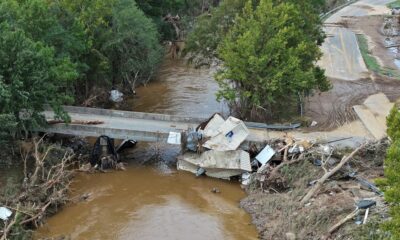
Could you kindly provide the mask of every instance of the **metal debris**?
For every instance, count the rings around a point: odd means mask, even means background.
[[[255,157],[257,161],[261,163],[263,165],[265,165],[275,154],[276,153],[275,150],[272,149],[271,146],[268,145]]]
[[[2,221],[7,221],[10,216],[12,215],[12,211],[5,207],[0,207],[0,219],[4,220]]]

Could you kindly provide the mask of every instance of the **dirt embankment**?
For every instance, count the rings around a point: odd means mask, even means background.
[[[392,101],[396,101],[400,96],[400,91],[397,90],[400,88],[400,80],[396,80],[385,77],[376,76],[374,80],[367,79],[356,81],[348,81],[335,79],[331,79],[333,87],[329,92],[321,93],[310,97],[307,107],[306,116],[318,122],[319,129],[326,131],[333,129],[355,120],[356,116],[352,108],[355,105],[359,105],[369,96],[381,92],[385,93],[388,98]]]
[[[396,61],[399,57],[400,36],[399,29],[400,25],[399,16],[387,15],[374,15],[372,16],[366,16],[354,18],[350,18],[346,21],[349,28],[357,34],[361,34],[367,36],[369,52],[376,58],[380,66],[384,68],[390,69],[396,74],[400,74],[399,66],[395,64]]]

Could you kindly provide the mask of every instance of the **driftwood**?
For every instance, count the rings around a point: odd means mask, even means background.
[[[356,149],[348,156],[344,156],[338,165],[334,167],[331,171],[326,171],[326,172],[316,183],[303,198],[301,201],[301,204],[304,204],[308,202],[322,186],[326,180],[336,173],[338,171],[350,160],[351,160],[354,155],[366,145],[367,144],[362,144],[361,146]]]
[[[49,209],[65,204],[68,200],[67,192],[71,181],[71,176],[74,172],[69,168],[73,163],[74,154],[70,151],[66,151],[62,157],[57,162],[52,164],[48,163],[50,154],[57,147],[53,146],[46,146],[44,143],[44,137],[33,140],[32,147],[19,151],[26,167],[28,161],[34,160],[34,165],[29,174],[24,168],[24,180],[20,192],[6,200],[8,208],[14,210],[14,218],[9,223],[5,224],[2,232],[0,232],[0,240],[4,240],[8,239],[16,224],[23,227],[37,227],[41,224]]]
[[[344,218],[342,219],[334,225],[328,230],[328,234],[322,239],[328,239],[330,235],[334,232],[344,224],[348,221],[355,217],[359,212],[359,209],[357,209],[351,213]]]

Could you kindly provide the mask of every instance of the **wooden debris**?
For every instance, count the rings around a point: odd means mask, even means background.
[[[351,213],[344,218],[342,219],[329,229],[328,232],[327,237],[326,235],[324,239],[328,239],[330,235],[338,229],[345,223],[353,218],[359,213],[359,209],[357,209]]]
[[[15,196],[7,202],[7,206],[15,211],[14,219],[4,226],[3,232],[0,231],[0,240],[8,239],[13,232],[15,225],[33,227],[38,227],[43,221],[49,209],[65,204],[68,200],[67,192],[72,178],[73,171],[69,169],[74,164],[73,160],[75,155],[70,151],[65,151],[64,155],[54,164],[48,164],[50,152],[54,151],[57,147],[53,146],[48,146],[44,144],[44,140],[45,136],[39,139],[33,139],[33,146],[29,153],[21,150],[21,155],[24,161],[26,167],[27,161],[34,160],[34,165],[31,174],[24,170],[24,181],[23,186]],[[51,159],[53,162],[55,159]]]
[[[344,156],[338,165],[334,167],[331,171],[327,171],[317,182],[302,199],[301,202],[303,204],[307,203],[315,194],[322,186],[327,179],[333,175],[338,171],[350,160],[351,160],[354,155],[363,148],[366,144],[363,144],[352,152],[349,156]]]

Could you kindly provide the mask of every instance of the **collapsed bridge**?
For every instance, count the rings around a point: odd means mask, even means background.
[[[57,123],[49,124],[47,128],[37,130],[49,133],[54,133],[79,136],[88,137],[97,137],[103,135],[116,139],[135,139],[136,141],[155,142],[167,142],[171,133],[177,133],[186,132],[191,129],[195,129],[199,124],[207,120],[207,118],[186,117],[182,116],[149,113],[125,111],[82,107],[64,106],[64,110],[69,114],[72,122],[68,124],[64,123]],[[266,128],[267,124],[245,122],[247,128]],[[54,111],[48,110],[43,113],[48,121],[54,119]],[[98,122],[95,124],[84,124],[90,122]],[[246,140],[257,141],[257,139],[248,139]]]

